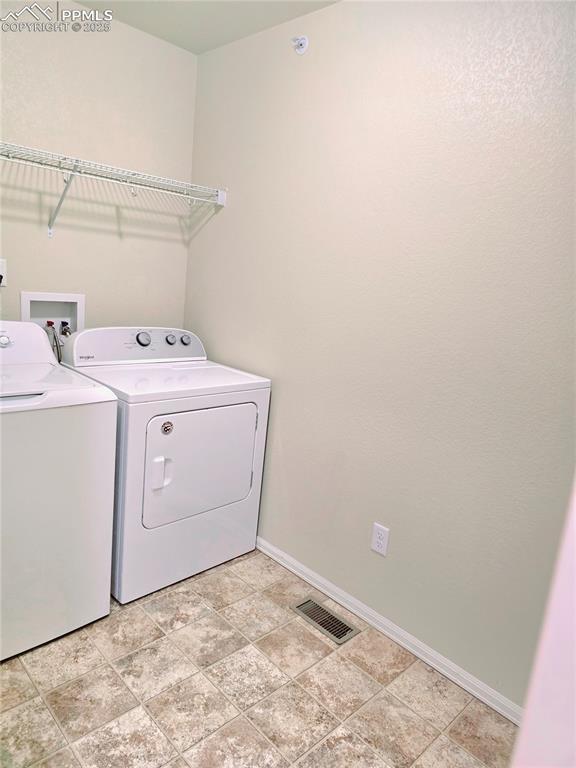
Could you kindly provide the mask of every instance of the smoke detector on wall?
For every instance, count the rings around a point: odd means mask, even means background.
[[[309,45],[309,41],[307,36],[300,36],[294,37],[291,41],[295,52],[299,55],[303,55],[308,49]]]

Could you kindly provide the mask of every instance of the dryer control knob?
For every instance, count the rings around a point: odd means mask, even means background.
[[[0,338],[0,348],[4,348],[8,346],[10,343],[10,339],[9,337],[5,335],[1,335]]]
[[[186,334],[185,334],[181,336],[181,343],[185,345],[186,346],[190,345],[192,340],[190,335]]]
[[[151,341],[151,337],[149,333],[145,332],[139,332],[136,336],[137,343],[141,346],[145,347],[150,345]]]
[[[173,334],[168,334],[166,337],[166,341],[169,345],[173,345],[176,343],[177,339],[175,335]]]

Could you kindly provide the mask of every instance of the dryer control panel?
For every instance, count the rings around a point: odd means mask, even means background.
[[[89,329],[72,334],[66,342],[63,349],[63,363],[77,368],[90,366],[153,362],[194,361],[206,359],[206,352],[200,339],[192,332],[184,329],[135,327],[110,327]]]

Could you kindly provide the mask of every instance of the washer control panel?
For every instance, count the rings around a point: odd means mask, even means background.
[[[130,363],[160,362],[206,360],[206,352],[200,339],[192,332],[184,329],[132,327],[120,328],[94,328],[75,333],[65,342],[63,350],[63,362],[74,367]]]
[[[43,328],[33,322],[15,321],[6,321],[0,320],[0,370],[4,364],[18,364],[41,363],[56,364],[56,360],[46,333]]]

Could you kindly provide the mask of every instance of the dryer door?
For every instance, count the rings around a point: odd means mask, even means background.
[[[142,521],[145,528],[154,528],[240,501],[247,497],[251,491],[253,462],[258,407],[253,403],[238,404],[158,416],[148,422],[146,434],[146,456]]]

